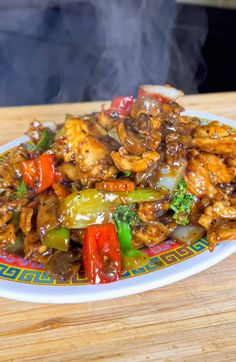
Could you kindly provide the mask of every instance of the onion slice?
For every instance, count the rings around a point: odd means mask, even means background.
[[[185,226],[177,226],[177,228],[171,233],[170,237],[172,238],[181,244],[185,244],[189,245],[202,238],[206,231],[205,230],[202,226],[199,225],[189,224]]]
[[[174,101],[178,98],[184,96],[184,94],[182,91],[167,85],[162,86],[160,85],[143,85],[139,88],[145,92],[143,93],[152,94],[157,94],[170,99],[170,100]]]
[[[185,159],[181,159],[183,160],[180,160],[179,165],[178,165],[171,167],[167,165],[163,164],[160,168],[158,175],[159,176],[159,180],[157,183],[156,187],[163,187],[167,189],[168,191],[173,192],[176,188],[181,178],[182,177],[187,166],[187,162]]]

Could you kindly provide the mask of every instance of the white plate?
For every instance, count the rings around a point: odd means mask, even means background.
[[[132,271],[126,275],[118,282],[102,285],[87,285],[84,280],[75,280],[72,284],[62,285],[57,285],[50,277],[49,279],[36,263],[31,263],[30,267],[26,261],[8,257],[2,257],[0,260],[0,296],[17,300],[23,301],[43,303],[76,303],[102,300],[125,296],[161,287],[193,275],[202,271],[212,266],[221,261],[236,251],[236,242],[233,241],[221,243],[212,254],[207,249],[205,240],[200,240],[193,246],[188,247],[184,246],[177,246],[168,241],[153,249],[153,256],[147,268]],[[234,121],[215,115],[202,112],[185,111],[186,115],[194,116],[208,120],[217,120],[230,126],[235,127]],[[1,147],[0,148],[0,154],[21,143],[26,141],[27,137],[24,136]]]

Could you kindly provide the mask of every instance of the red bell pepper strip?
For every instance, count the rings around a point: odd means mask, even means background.
[[[141,86],[138,91],[138,98],[145,97],[149,97],[157,99],[160,103],[168,103],[172,100],[160,94],[156,93],[149,93],[145,91]]]
[[[31,190],[36,193],[39,193],[51,186],[54,182],[55,178],[54,156],[52,155],[45,154],[35,159],[26,161],[21,164],[21,171],[25,185]]]
[[[134,102],[134,97],[132,96],[127,96],[129,97],[123,96],[119,96],[114,98],[113,97],[110,108],[108,111],[111,115],[112,112],[116,112],[119,116],[129,116],[130,114],[131,108]]]
[[[116,231],[115,224],[103,224],[101,225],[91,225],[86,228],[84,232],[83,257],[84,264],[85,270],[86,275],[92,284],[100,284],[112,282],[119,280],[121,276],[121,256],[120,247]]]

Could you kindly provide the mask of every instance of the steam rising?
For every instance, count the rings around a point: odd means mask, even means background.
[[[175,0],[102,0],[34,1],[26,0],[16,1],[2,0],[0,6],[1,10],[0,25],[0,105],[70,102],[85,100],[109,99],[115,95],[135,93],[139,84],[163,84],[167,82],[188,92],[196,92],[197,84],[204,76],[204,63],[201,56],[201,48],[204,43],[207,30],[205,13],[201,10],[196,17],[197,21],[194,29],[187,24],[188,30],[174,28],[177,11]]]

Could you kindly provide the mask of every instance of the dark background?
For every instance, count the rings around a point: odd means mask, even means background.
[[[97,35],[98,14],[88,1],[48,2],[42,7],[43,2],[27,1],[14,2],[1,0],[0,5],[0,106],[85,101],[110,98],[118,93],[128,94],[134,92],[140,83],[169,83],[183,90],[187,93],[229,91],[236,90],[236,54],[234,50],[236,39],[236,11],[232,10],[198,7],[200,6],[174,4],[173,0],[163,1],[159,9],[160,15],[173,11],[173,24],[170,24],[170,18],[163,22],[167,29],[171,27],[171,45],[169,62],[165,68],[155,71],[159,67],[148,62],[161,50],[155,44],[155,34],[157,34],[160,18],[153,16],[155,1],[149,0],[147,8],[142,10],[145,18],[141,19],[143,26],[154,20],[151,32],[149,28],[142,34],[140,67],[150,67],[149,72],[142,69],[142,74],[132,82],[127,76],[122,78],[120,84],[116,85],[117,80],[114,66],[110,65],[110,58],[103,58],[104,51],[103,43]],[[115,52],[115,59],[128,66],[132,53],[128,44],[119,50],[114,42],[109,50],[110,53]],[[141,4],[143,0],[125,0],[131,4],[127,15],[127,22],[130,26],[127,31],[132,31],[132,15]],[[194,53],[192,42],[196,38]],[[149,32],[153,39],[147,39]],[[66,13],[67,24],[64,17]],[[103,16],[109,17],[109,13]]]

